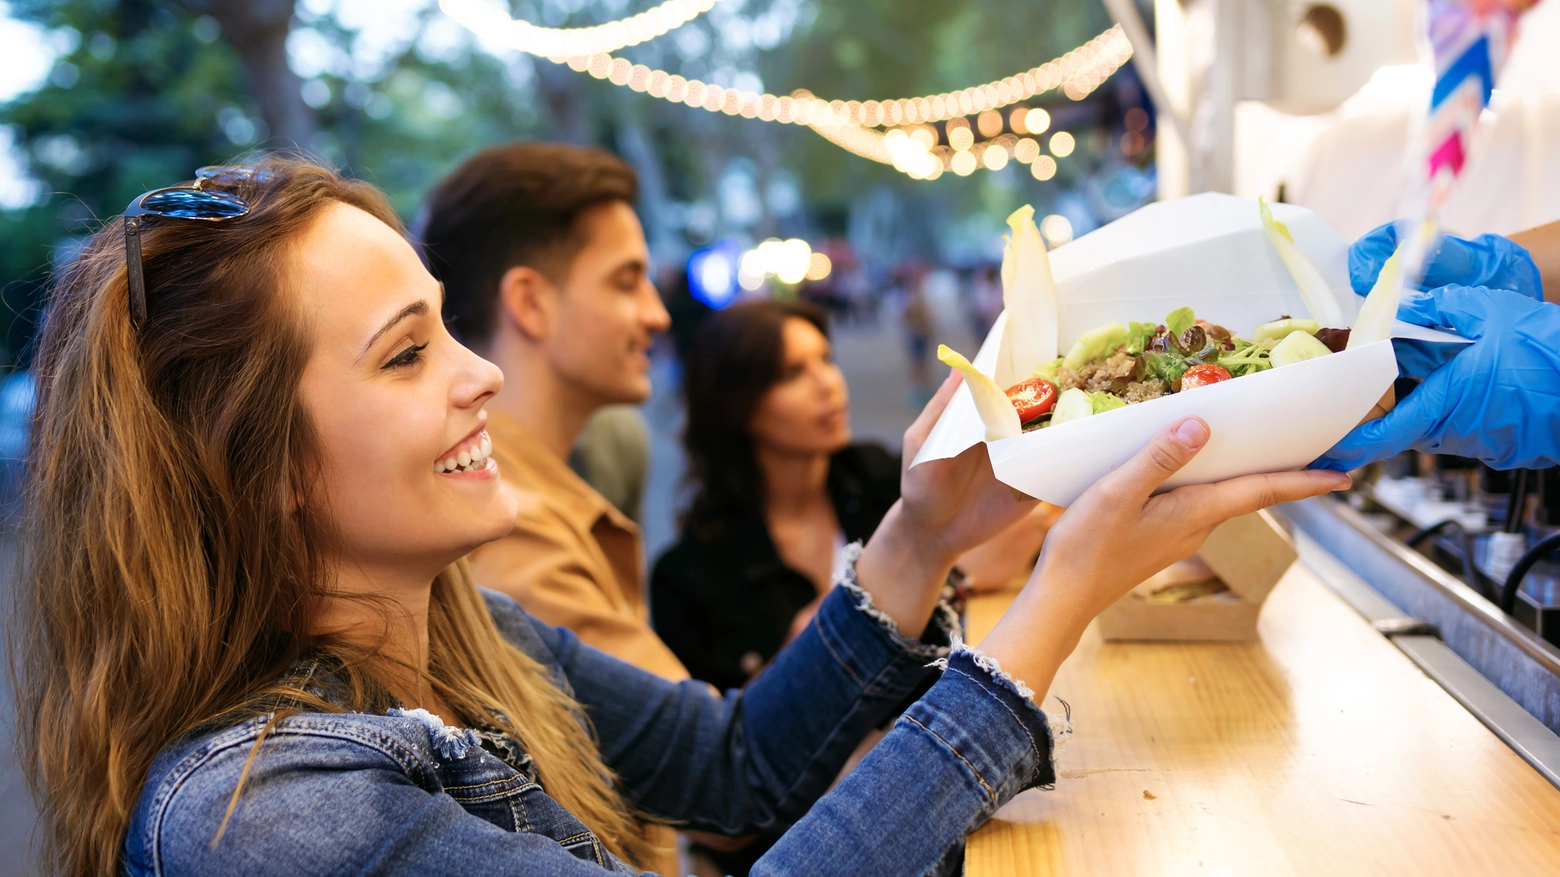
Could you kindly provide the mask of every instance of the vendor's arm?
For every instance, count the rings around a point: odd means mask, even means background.
[[[1546,300],[1560,305],[1560,220],[1551,223],[1511,235],[1511,241],[1526,250],[1537,268]]]

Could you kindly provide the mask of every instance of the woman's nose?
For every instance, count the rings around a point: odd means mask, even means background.
[[[484,359],[468,349],[461,347],[461,356],[452,390],[452,401],[458,407],[479,407],[496,395],[503,385],[504,377],[498,366]]]

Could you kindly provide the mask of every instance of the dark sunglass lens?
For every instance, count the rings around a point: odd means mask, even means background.
[[[195,219],[225,219],[243,216],[249,211],[249,204],[236,197],[219,191],[187,189],[176,189],[153,193],[142,199],[141,206],[146,212],[164,217]]]

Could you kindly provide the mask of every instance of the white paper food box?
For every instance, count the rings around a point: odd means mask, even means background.
[[[1208,445],[1166,484],[1166,488],[1304,467],[1341,439],[1369,413],[1399,374],[1390,340],[1120,408],[987,444],[996,478],[1025,494],[1062,506],[1070,505],[1086,488],[1137,453],[1160,429],[1186,416],[1201,416],[1212,429]],[[1204,194],[1149,205],[1050,253],[1050,260],[1058,291],[1059,351],[1066,352],[1081,334],[1109,322],[1160,322],[1175,308],[1191,307],[1198,316],[1248,338],[1256,326],[1283,316],[1310,317],[1298,288],[1263,230],[1256,201],[1220,194]],[[1361,300],[1350,288],[1347,266],[1348,243],[1311,211],[1291,205],[1273,204],[1273,215],[1290,229],[1296,244],[1325,277],[1342,310],[1344,326],[1352,326]],[[967,385],[959,388],[914,462],[952,457],[984,440],[985,431]],[[980,371],[992,375],[1006,313],[996,321],[973,362]],[[1398,322],[1393,335],[1458,340]]]

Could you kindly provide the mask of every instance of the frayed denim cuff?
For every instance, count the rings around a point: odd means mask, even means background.
[[[870,594],[861,587],[857,577],[856,566],[864,547],[860,541],[845,547],[845,568],[836,586],[849,595],[857,610],[870,618],[910,655],[927,660],[945,658],[954,644],[960,641],[962,636],[962,625],[958,616],[945,601],[939,600],[920,639],[912,639],[904,635],[895,621],[876,607]]]
[[[1055,755],[1071,735],[1070,710],[1063,701],[1064,718],[1052,718],[1036,704],[1033,691],[1023,682],[1003,671],[995,659],[956,639],[947,657],[933,663],[944,672],[943,679],[927,698],[932,701],[952,700],[960,704],[961,720],[971,729],[979,728],[990,733],[971,735],[970,746],[973,751],[986,753],[991,770],[1010,765],[1017,768],[1007,797],[1028,788],[1053,786],[1056,779]],[[984,721],[975,714],[981,711],[988,712],[995,721]],[[1000,754],[1006,749],[1013,750],[1007,757]],[[974,767],[974,760],[961,754]],[[1003,783],[991,782],[994,789]],[[946,685],[951,691],[941,692]]]
[[[830,593],[826,595],[810,628],[821,639],[821,645],[850,678],[863,686],[863,692],[873,697],[885,698],[902,705],[934,681],[937,675],[927,667],[932,661],[944,657],[960,634],[958,617],[945,607],[937,607],[922,639],[907,638],[893,619],[876,607],[870,594],[860,587],[856,574],[856,563],[862,548],[857,544],[847,547],[846,566]],[[776,664],[789,660],[790,647],[776,656]]]

